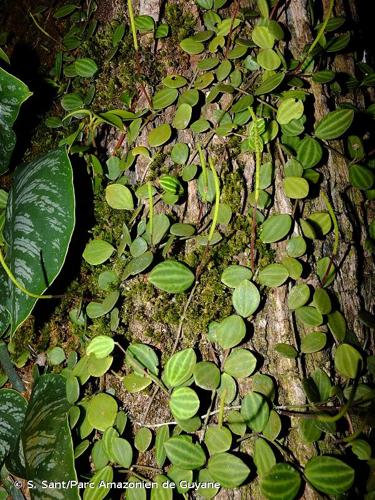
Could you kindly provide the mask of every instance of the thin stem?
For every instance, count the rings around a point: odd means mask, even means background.
[[[202,169],[203,178],[204,184],[204,192],[202,197],[202,201],[207,201],[208,183],[208,178],[206,162],[205,157],[202,150],[201,146],[198,142],[197,147],[199,154],[200,162]]]
[[[339,230],[337,218],[334,211],[332,206],[328,199],[327,195],[322,191],[322,197],[326,206],[333,223],[334,229],[334,243],[332,253],[329,264],[325,273],[322,279],[322,286],[324,286],[328,279],[331,268],[333,264],[334,257],[335,257],[338,251],[339,241]]]
[[[315,39],[311,45],[307,53],[306,57],[311,53],[320,40],[325,30],[329,20],[332,14],[332,12],[334,5],[334,0],[330,0],[330,2],[327,14],[322,25],[321,26]]]
[[[213,176],[215,188],[215,202],[213,216],[212,223],[208,237],[208,243],[212,240],[216,227],[219,213],[220,197],[220,185],[218,176],[212,160],[213,159],[209,158],[209,165]]]
[[[55,38],[50,35],[47,31],[43,29],[37,21],[34,15],[29,10],[29,15],[31,18],[36,27],[46,36],[52,40],[57,43],[60,43]]]
[[[151,248],[153,245],[153,202],[152,187],[151,182],[148,182],[147,186],[148,186],[149,207],[149,224],[150,230],[149,228],[150,234],[150,238]]]
[[[128,0],[127,2],[130,24],[131,29],[133,38],[133,43],[135,51],[138,52],[139,48],[137,37],[135,22],[133,7],[132,0]]]
[[[131,364],[137,368],[143,375],[149,378],[165,393],[169,396],[169,392],[168,391],[162,382],[152,373],[144,369],[142,365],[135,359],[133,355],[128,352],[127,351],[127,356],[130,361],[130,365]]]
[[[31,292],[26,289],[16,278],[6,263],[4,259],[4,257],[0,247],[0,263],[9,278],[17,288],[30,297],[38,299],[50,299],[57,298],[52,295],[39,295]]]

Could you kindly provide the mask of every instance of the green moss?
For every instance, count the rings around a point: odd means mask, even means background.
[[[185,12],[181,6],[177,4],[167,4],[165,11],[165,20],[170,27],[171,31],[171,35],[179,40],[181,40],[187,37],[193,33],[196,25],[196,21],[193,15],[188,12]]]
[[[221,177],[223,179],[223,183],[221,193],[221,202],[229,204],[231,208],[236,213],[241,204],[241,194],[244,188],[244,183],[243,179],[241,175],[238,171],[232,172],[223,170]]]

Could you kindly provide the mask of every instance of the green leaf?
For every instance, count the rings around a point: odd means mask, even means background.
[[[321,161],[323,153],[322,147],[318,141],[310,137],[306,136],[299,143],[297,147],[297,160],[302,164],[304,168],[311,168],[317,165]]]
[[[241,459],[230,453],[219,453],[211,457],[208,462],[207,467],[209,473],[215,481],[219,483],[226,488],[235,488],[241,485],[246,479],[250,473],[250,469]],[[235,474],[232,472],[235,471]]]
[[[218,453],[222,453],[227,451],[230,449],[232,442],[232,435],[230,431],[225,427],[211,424],[207,428],[204,441],[211,456]]]
[[[281,431],[282,425],[281,420],[278,414],[275,410],[271,410],[268,422],[267,423],[263,430],[263,435],[270,440],[273,441],[278,437]]]
[[[34,487],[31,498],[47,500],[55,498],[62,494],[57,485],[47,489],[42,487],[42,481],[55,484],[58,477],[60,481],[78,480],[74,466],[74,459],[72,441],[67,419],[68,411],[70,406],[66,399],[65,379],[61,375],[49,374],[40,376],[35,382],[27,410],[21,435],[22,447],[24,455],[26,474],[26,479],[33,481]],[[77,486],[64,490],[64,500],[78,500],[79,496]]]
[[[83,257],[89,264],[93,265],[97,265],[101,264],[107,260],[108,260],[115,250],[113,246],[109,243],[103,240],[97,239],[91,241],[87,244],[83,253]]]
[[[132,374],[125,375],[122,380],[125,388],[128,392],[132,393],[136,393],[141,391],[147,387],[152,383],[151,379],[142,375],[140,375],[136,373],[130,373]]]
[[[149,346],[144,344],[138,343],[133,343],[128,346],[126,360],[129,365],[134,367],[137,371],[137,367],[132,365],[132,360],[133,358],[145,368],[155,375],[158,375],[159,368],[158,370],[159,361],[157,356],[154,350]]]
[[[261,232],[260,236],[263,243],[271,243],[276,242],[284,238],[289,232],[291,228],[292,224],[292,218],[287,214],[278,214],[268,217],[261,227]]]
[[[117,302],[120,295],[120,291],[113,291],[108,294],[102,302],[90,302],[86,308],[86,313],[88,317],[92,319],[97,318],[103,316],[108,313],[113,309]]]
[[[330,299],[329,295],[325,289],[321,288],[317,288],[314,293],[313,297],[313,301],[314,305],[318,310],[321,314],[327,314],[331,312],[332,308],[331,300]]]
[[[65,94],[61,100],[61,105],[65,111],[70,111],[81,108],[85,105],[84,104],[83,100],[79,94],[75,93],[67,93],[69,94]]]
[[[186,38],[181,41],[180,44],[181,49],[191,55],[194,55],[199,54],[204,51],[204,46],[201,42],[194,40],[191,36],[190,38]]]
[[[288,279],[289,275],[288,270],[281,264],[271,264],[260,270],[258,279],[260,284],[270,287],[277,287],[282,285]]]
[[[220,371],[218,367],[214,363],[207,361],[201,361],[196,364],[193,371],[193,375],[195,383],[198,387],[211,391],[217,389],[220,383]]]
[[[107,186],[105,193],[106,201],[110,207],[119,210],[133,210],[134,206],[132,194],[129,188],[121,184],[111,184]]]
[[[151,16],[147,15],[137,15],[139,16],[135,16],[134,20],[135,22],[135,26],[138,31],[143,32],[153,31],[155,27],[155,22],[153,18]]]
[[[254,462],[257,468],[257,473],[261,478],[268,474],[272,468],[276,463],[276,459],[272,449],[270,445],[263,439],[257,438],[255,442],[254,449]]]
[[[173,465],[168,469],[168,477],[176,484],[177,492],[181,494],[189,492],[189,487],[184,484],[182,487],[181,483],[185,482],[190,483],[193,481],[193,471],[189,470],[180,469],[180,468]]]
[[[156,435],[155,444],[156,458],[156,462],[159,467],[163,467],[166,457],[166,451],[164,445],[167,441],[169,438],[169,429],[168,425],[164,425],[157,430]]]
[[[178,92],[176,88],[172,88],[168,87],[169,88],[164,88],[155,93],[152,100],[152,105],[154,110],[159,110],[164,109],[174,103],[178,96]]]
[[[298,120],[303,114],[304,110],[304,106],[301,100],[291,98],[287,98],[282,100],[278,108],[276,118],[279,124],[283,125],[288,123],[292,120]]]
[[[306,242],[302,236],[297,236],[290,238],[290,239],[287,244],[287,248],[286,249],[289,256],[294,258],[303,256],[306,252],[307,247]]]
[[[310,288],[304,283],[294,286],[290,291],[288,297],[288,305],[289,309],[297,309],[305,305],[308,301],[310,297]]]
[[[129,468],[132,463],[133,456],[133,452],[132,448],[130,444],[126,439],[116,437],[111,440],[110,451],[110,457],[111,461],[125,468]]]
[[[79,8],[79,6],[78,5],[70,4],[66,4],[62,6],[55,10],[53,17],[57,19],[65,17],[69,15]]]
[[[281,63],[281,59],[277,52],[270,48],[266,48],[268,49],[261,49],[258,54],[257,59],[257,63],[263,68],[270,71],[275,70],[279,67]]]
[[[187,144],[183,143],[175,143],[173,147],[171,153],[171,157],[172,161],[176,163],[181,165],[185,165],[187,162],[189,155],[189,148]]]
[[[56,366],[60,364],[66,359],[64,351],[62,348],[57,346],[47,351],[47,357],[48,363],[54,366]]]
[[[257,96],[269,93],[276,89],[283,81],[285,77],[285,73],[277,73],[273,75],[264,80],[260,86],[255,90],[254,95]]]
[[[260,373],[256,373],[253,378],[253,383],[252,387],[254,391],[263,394],[270,400],[274,400],[275,396],[275,388],[273,380],[270,376]]]
[[[312,485],[315,488],[324,493],[331,495],[339,495],[347,491],[352,486],[355,476],[355,472],[352,468],[342,461],[336,458],[328,456],[317,456],[319,457],[314,457],[306,464],[304,472],[307,479]]]
[[[308,443],[312,443],[317,441],[320,439],[322,432],[315,424],[314,419],[308,418],[300,418],[299,421],[299,431],[303,440]]]
[[[187,290],[193,284],[195,277],[193,273],[182,263],[172,260],[167,260],[155,266],[151,272],[148,279],[155,287],[170,293],[181,293]]]
[[[90,58],[78,58],[74,63],[74,67],[76,72],[78,76],[85,77],[92,77],[98,70],[98,68],[94,60]]]
[[[64,149],[56,149],[28,164],[18,167],[13,174],[13,182],[8,198],[5,223],[3,231],[5,242],[9,245],[5,261],[16,278],[27,290],[41,296],[58,275],[64,263],[75,224],[75,205],[72,167]],[[6,329],[9,317],[10,325],[10,333],[13,334],[18,327],[30,314],[37,300],[25,294],[6,278],[5,271],[0,269],[0,296],[3,297],[0,307],[0,333]],[[6,310],[9,315],[6,319]]]
[[[163,380],[167,386],[172,387],[176,387],[181,385],[185,382],[192,376],[194,368],[196,364],[196,356],[194,350],[190,348],[188,348],[174,354],[167,362],[163,374]]]
[[[363,460],[366,461],[371,459],[372,450],[370,444],[366,441],[362,439],[356,439],[350,443],[351,448],[352,452],[356,455],[359,460]]]
[[[231,265],[226,267],[223,272],[221,276],[221,282],[227,286],[231,288],[235,288],[240,285],[243,280],[251,280],[252,276],[252,271],[248,268],[243,266],[237,265]]]
[[[183,103],[177,108],[175,116],[174,116],[172,124],[175,129],[181,130],[185,129],[188,125],[191,119],[192,113],[192,108],[189,104]]]
[[[86,349],[86,353],[89,355],[94,355],[97,359],[101,359],[106,357],[111,354],[115,346],[115,342],[111,337],[103,335],[99,335],[90,341]]]
[[[309,193],[309,183],[304,178],[300,177],[288,176],[283,181],[283,185],[284,191],[286,196],[292,199],[302,199],[307,197]]]
[[[173,415],[176,419],[186,420],[194,416],[197,412],[199,408],[200,404],[199,398],[194,390],[188,387],[180,387],[175,389],[174,389],[171,395],[169,403],[170,408]]]
[[[192,236],[195,232],[195,228],[193,225],[185,223],[176,223],[172,225],[170,229],[170,233],[176,236],[183,237],[188,237]]]
[[[317,352],[321,350],[325,347],[327,340],[327,335],[323,332],[312,332],[304,336],[301,341],[301,352],[306,353],[312,353]]]
[[[91,478],[92,487],[86,488],[83,494],[83,500],[103,500],[107,496],[110,491],[110,487],[106,485],[113,481],[113,470],[111,466],[108,465],[97,471]]]
[[[335,78],[335,72],[330,70],[324,70],[316,72],[312,75],[312,80],[315,82],[323,84],[325,83],[329,83],[331,81]]]
[[[88,356],[88,371],[90,375],[90,376],[97,377],[101,377],[108,371],[111,366],[113,361],[113,357],[112,356],[108,356],[102,359],[98,359],[93,356]]]
[[[32,95],[27,86],[20,80],[6,71],[2,68],[0,68],[0,110],[1,115],[0,124],[0,175],[4,173],[8,168],[12,153],[16,143],[16,137],[12,127],[18,116],[21,105]]]
[[[169,75],[163,79],[162,82],[166,87],[171,88],[180,88],[184,86],[188,83],[186,79],[183,76],[179,75]]]
[[[219,345],[224,349],[232,348],[240,343],[246,334],[246,328],[245,324],[243,320],[240,316],[236,315],[231,315],[220,322],[217,328],[216,335],[216,340]]]
[[[262,432],[264,428],[268,421],[270,412],[267,400],[263,395],[255,392],[249,392],[243,399],[241,405],[241,414],[244,418],[249,428],[256,432]]]
[[[151,443],[152,439],[152,432],[146,427],[142,427],[136,432],[135,437],[134,444],[136,449],[141,452],[145,452],[149,447]]]
[[[293,500],[297,495],[301,485],[301,478],[299,473],[290,465],[286,463],[278,463],[272,467],[272,468],[261,481],[260,487],[263,495],[269,500]]]
[[[337,347],[334,357],[335,368],[341,375],[345,377],[354,379],[356,377],[358,368],[360,370],[363,365],[363,360],[361,355],[359,351],[349,344],[343,343]]]
[[[359,189],[365,190],[370,189],[374,185],[375,177],[374,173],[368,168],[364,166],[358,164],[354,164],[349,167],[349,178],[351,185]]]
[[[320,139],[327,140],[335,139],[343,135],[348,129],[352,123],[354,116],[354,111],[351,109],[343,109],[330,112],[321,119],[317,124],[315,128],[315,136]]]
[[[255,44],[260,47],[266,49],[270,49],[274,46],[275,38],[267,26],[265,26],[257,25],[253,30],[252,35],[252,39]]]
[[[287,358],[292,359],[297,358],[298,354],[297,350],[291,345],[286,343],[277,343],[275,346],[275,351]]]
[[[224,371],[228,374],[238,379],[247,377],[251,375],[254,371],[256,367],[257,361],[256,357],[247,349],[237,348],[232,351],[229,355],[225,361],[224,366]]]
[[[99,393],[91,398],[86,409],[87,413],[87,418],[92,427],[101,431],[105,431],[108,427],[112,427],[115,421],[118,408],[116,400],[111,396],[107,394],[103,393]]]
[[[206,462],[206,456],[202,448],[199,444],[194,444],[186,440],[184,436],[179,436],[168,439],[164,444],[164,446],[167,456],[171,463],[183,469],[190,470],[200,469]]]
[[[26,412],[27,403],[24,397],[14,390],[10,389],[2,389],[0,392],[0,455],[0,467],[2,467],[5,459],[15,447],[22,427]]]
[[[226,373],[221,373],[221,382],[217,392],[220,397],[224,398],[226,404],[230,404],[235,398],[237,393],[237,385],[233,377]]]
[[[148,142],[151,147],[155,147],[160,146],[164,144],[170,139],[172,134],[172,130],[169,124],[163,124],[161,125],[156,127],[149,132],[148,137]]]
[[[343,341],[345,337],[346,333],[346,322],[344,317],[340,311],[333,311],[332,313],[328,314],[328,325],[331,332],[336,338],[339,341]]]
[[[239,315],[245,318],[249,317],[256,311],[259,306],[260,300],[260,296],[259,292],[257,288],[254,284],[247,280],[243,280],[234,290],[232,299],[234,308]]]
[[[323,318],[320,312],[313,306],[305,306],[298,308],[295,312],[297,320],[302,322],[309,326],[315,326],[313,327],[320,326],[323,322]]]

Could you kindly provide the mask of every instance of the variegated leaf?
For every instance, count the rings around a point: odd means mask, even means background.
[[[66,150],[59,149],[52,151],[28,164],[18,167],[15,172],[13,184],[8,197],[4,235],[6,243],[6,261],[17,280],[28,290],[40,296],[54,280],[60,271],[65,259],[75,223],[75,205],[72,169]],[[30,314],[37,300],[27,295],[14,285],[5,275],[5,271],[0,269],[0,332],[4,332],[10,323],[10,333],[13,334],[18,327]]]
[[[4,69],[0,68],[0,174],[4,173],[7,169],[16,141],[16,137],[12,127],[18,115],[20,107],[25,100],[32,95],[28,88],[24,83],[14,76],[5,71]]]
[[[17,443],[17,439],[20,434],[26,411],[26,401],[19,393],[14,390],[8,389],[2,389],[0,392],[0,467],[2,467],[3,461],[7,456],[15,447]]]

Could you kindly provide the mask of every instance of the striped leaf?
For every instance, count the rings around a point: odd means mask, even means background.
[[[290,465],[286,463],[279,463],[275,465],[261,481],[261,491],[266,498],[270,500],[293,500],[297,495],[301,485],[301,478],[298,472]]]
[[[196,364],[196,354],[192,348],[188,348],[183,350],[176,353],[167,361],[163,374],[163,380],[166,385],[170,387],[176,387],[184,383],[192,376],[194,368]]]
[[[270,412],[267,400],[262,394],[255,392],[251,392],[243,398],[241,406],[241,415],[243,416],[248,427],[256,432],[262,432],[264,428],[268,421]]]
[[[9,193],[4,233],[7,244],[6,262],[17,280],[29,291],[40,295],[49,287],[59,273],[64,263],[75,223],[75,205],[72,168],[65,150],[56,149],[28,164],[17,168],[14,175],[12,188]],[[10,322],[10,333],[13,334],[18,327],[30,314],[37,300],[27,295],[6,278],[5,272],[0,270],[0,294],[2,298],[0,310],[0,332],[4,331]]]
[[[323,152],[320,143],[316,140],[310,137],[306,136],[301,141],[298,145],[297,150],[297,160],[302,164],[304,168],[311,168],[317,165],[320,161],[322,157]]]
[[[163,444],[168,458],[172,464],[187,470],[193,470],[201,468],[206,463],[206,456],[201,446],[188,441],[184,436],[177,436],[169,439]]]
[[[254,449],[254,462],[257,468],[258,475],[263,478],[269,472],[276,463],[276,459],[272,449],[270,445],[263,439],[257,438],[255,442]]]
[[[98,359],[102,359],[111,354],[113,350],[115,345],[114,341],[111,337],[103,335],[99,335],[90,341],[86,349],[86,354],[95,356]]]
[[[211,457],[208,462],[207,467],[210,474],[215,481],[220,483],[224,488],[234,488],[240,486],[247,478],[250,472],[249,467],[239,458],[229,453],[220,453]]]
[[[168,425],[164,425],[158,429],[156,433],[155,444],[156,462],[159,467],[163,467],[166,457],[166,451],[164,447],[165,442],[169,439],[169,429]]]
[[[282,125],[287,124],[292,120],[298,120],[303,115],[304,107],[303,103],[301,100],[290,98],[282,100],[278,108],[277,114],[276,118],[277,118],[278,123]]]
[[[78,58],[74,63],[74,67],[76,72],[78,76],[85,77],[92,77],[98,70],[98,68],[94,60],[90,58]]]
[[[12,127],[18,115],[22,103],[29,98],[32,94],[24,83],[0,67],[0,174],[4,173],[8,168],[9,163],[16,141],[16,137]]]
[[[193,283],[195,279],[194,274],[182,263],[172,260],[167,260],[154,267],[149,276],[149,281],[157,288],[170,293],[181,293],[188,289]]]
[[[204,441],[211,456],[215,454],[225,452],[231,448],[232,442],[232,435],[229,429],[225,427],[211,424],[207,428]]]
[[[66,381],[61,375],[49,374],[40,376],[35,383],[27,410],[23,428],[21,433],[22,447],[25,459],[26,479],[33,481],[34,487],[32,491],[32,498],[46,500],[50,499],[63,498],[68,500],[79,499],[77,488],[74,487],[64,490],[63,496],[59,488],[42,488],[42,481],[55,482],[58,477],[59,481],[77,480],[76,473],[74,467],[73,446],[67,419],[70,406],[66,398]]]
[[[175,389],[172,393],[169,404],[171,411],[173,415],[176,419],[185,420],[193,417],[197,412],[199,408],[200,404],[199,398],[194,390],[188,387],[180,387]]]
[[[305,475],[307,479],[315,488],[324,493],[331,495],[339,495],[347,491],[353,483],[355,474],[354,470],[344,462],[336,458],[328,456],[321,456],[317,457],[313,457],[305,466]]]
[[[354,116],[354,111],[351,109],[343,109],[339,110],[336,110],[329,113],[320,120],[317,124],[315,130],[315,136],[319,138],[324,140],[328,140],[335,139],[341,136],[347,131],[351,124],[353,120]]]
[[[0,392],[0,467],[2,467],[4,461],[7,456],[16,446],[18,437],[20,434],[26,411],[27,402],[20,394],[14,390],[8,389],[2,389]]]

